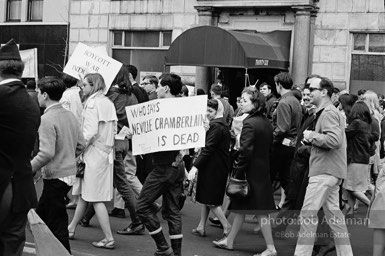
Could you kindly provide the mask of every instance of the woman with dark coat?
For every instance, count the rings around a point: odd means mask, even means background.
[[[369,206],[370,201],[363,192],[367,190],[369,186],[368,176],[369,170],[369,163],[371,143],[371,127],[372,119],[369,108],[363,101],[357,101],[352,108],[348,120],[349,124],[345,131],[347,139],[347,160],[348,164],[347,169],[347,177],[343,184],[343,188],[347,191],[347,195],[349,210],[346,215],[348,217],[353,215],[353,208],[356,198],[362,202],[367,206]]]
[[[242,94],[242,109],[243,113],[249,113],[249,115],[243,122],[243,126],[240,139],[240,147],[235,170],[235,177],[242,179],[245,175],[250,187],[249,195],[245,198],[232,198],[229,208],[230,211],[235,213],[233,225],[229,235],[221,240],[213,242],[215,246],[223,249],[232,250],[234,241],[245,219],[245,214],[255,214],[261,226],[261,230],[267,246],[266,250],[260,254],[255,255],[269,256],[273,256],[277,255],[272,236],[271,227],[268,216],[268,214],[275,211],[275,205],[270,177],[269,154],[273,138],[273,129],[269,121],[264,115],[265,98],[260,92],[246,88]]]
[[[220,100],[208,100],[207,113],[207,117],[210,122],[209,129],[206,134],[206,139],[205,146],[194,163],[192,168],[189,173],[189,178],[192,179],[195,175],[196,172],[198,172],[196,196],[196,200],[202,204],[201,218],[197,228],[192,230],[192,234],[204,237],[206,235],[205,230],[206,223],[210,210],[217,216],[224,228],[224,234],[226,235],[230,232],[231,226],[227,220],[220,206],[222,205],[224,196],[227,179],[229,172],[229,162],[230,134],[229,129],[223,118],[224,107]]]

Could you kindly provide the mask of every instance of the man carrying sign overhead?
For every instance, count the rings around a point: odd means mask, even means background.
[[[178,168],[182,160],[178,157],[179,151],[177,150],[170,151],[156,152],[152,154],[153,160],[153,171],[147,176],[137,203],[137,213],[142,222],[149,231],[156,244],[157,248],[155,255],[161,256],[177,256],[181,255],[182,236],[182,224],[179,207],[178,203],[183,190],[184,168]],[[159,86],[156,91],[158,99],[165,98],[174,98],[180,93],[182,86],[181,78],[178,75],[166,73],[161,76]],[[169,246],[164,236],[159,220],[153,207],[153,204],[161,195],[163,199],[162,208],[162,216],[168,223],[172,250]]]

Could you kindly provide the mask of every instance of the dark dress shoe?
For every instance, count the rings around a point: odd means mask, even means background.
[[[109,214],[109,216],[113,217],[124,218],[125,218],[125,211],[124,209],[114,208]]]
[[[219,219],[211,217],[209,217],[209,221],[213,224],[214,224],[215,227],[218,227],[223,229],[223,227],[220,221],[219,220]]]
[[[158,248],[154,254],[154,256],[174,256],[173,250],[170,248],[167,249],[163,251],[160,251]]]
[[[209,221],[212,223],[216,225],[220,225],[221,223],[219,220],[219,219],[211,217],[209,217]]]
[[[83,217],[79,222],[79,224],[83,227],[89,227],[89,221],[87,220]]]
[[[315,256],[326,256],[328,253],[333,251],[337,249],[336,248],[334,242],[330,242],[328,245],[320,247],[320,249],[317,255]]]
[[[145,233],[145,228],[143,224],[133,224],[131,223],[128,227],[121,230],[118,230],[117,233],[123,235],[144,235]]]

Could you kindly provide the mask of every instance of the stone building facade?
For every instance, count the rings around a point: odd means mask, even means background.
[[[354,92],[361,88],[369,88],[381,93],[385,93],[383,69],[385,65],[385,17],[383,0],[176,0],[43,0],[43,24],[69,24],[69,54],[73,51],[78,41],[93,46],[105,45],[111,56],[125,63],[131,63],[137,66],[142,73],[159,73],[170,69],[163,66],[164,57],[172,41],[185,31],[195,26],[210,25],[229,30],[266,32],[277,30],[292,31],[290,62],[289,70],[293,75],[296,84],[302,84],[307,75],[314,73],[331,78],[340,89],[349,89]],[[172,66],[171,71],[180,73],[199,86],[213,82],[212,69],[200,67]],[[30,0],[21,0],[21,20],[16,22],[7,20],[7,4],[16,0],[0,0],[0,25],[0,32],[11,25],[15,26],[36,23],[28,21],[27,14]],[[6,38],[0,38],[2,44]]]
[[[291,51],[291,71],[297,84],[303,83],[304,79],[308,74],[315,73],[331,78],[339,88],[343,89],[351,87],[354,91],[360,83],[364,88],[366,84],[380,93],[382,89],[374,88],[384,82],[381,77],[360,77],[352,76],[352,63],[353,70],[357,70],[357,63],[362,63],[357,58],[356,54],[367,55],[371,52],[357,52],[354,48],[354,38],[360,38],[369,33],[379,34],[375,40],[381,41],[384,30],[384,2],[379,0],[298,0],[294,1],[286,0],[277,1],[255,0],[240,1],[222,0],[143,0],[114,1],[104,0],[91,1],[87,0],[72,0],[70,4],[70,52],[78,41],[93,45],[106,45],[111,55],[123,61],[135,63],[139,61],[138,67],[145,66],[144,72],[162,72],[161,63],[153,64],[157,68],[151,69],[151,63],[156,63],[165,55],[160,52],[167,50],[168,44],[151,45],[147,46],[124,44],[117,45],[115,39],[118,31],[125,32],[121,40],[128,40],[124,37],[135,37],[136,32],[144,33],[152,31],[171,33],[172,41],[187,29],[201,25],[213,25],[229,30],[252,30],[265,32],[276,30],[287,30],[292,31]],[[201,84],[208,79],[209,69],[200,67],[178,67],[171,67],[172,71],[193,77],[197,84]],[[375,52],[376,57],[381,56],[381,52]],[[125,51],[131,52],[126,54],[121,53]],[[147,52],[154,50],[154,54]]]
[[[69,0],[11,0],[0,0],[0,43],[4,44],[12,38],[19,44],[19,49],[22,50],[37,48],[38,62],[38,77],[60,74],[68,57],[68,47]]]
[[[348,88],[351,92],[356,92],[360,89],[372,89],[381,94],[385,94],[385,77],[383,74],[385,58],[385,24],[384,1],[380,0],[338,0],[334,1],[330,0],[320,0],[318,4],[318,10],[315,27],[314,40],[314,49],[312,65],[313,67],[313,72],[330,77],[339,88]]]

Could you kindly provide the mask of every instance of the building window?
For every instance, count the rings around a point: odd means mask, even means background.
[[[112,57],[125,64],[132,64],[138,67],[139,71],[137,81],[139,82],[140,77],[149,73],[160,73],[165,71],[164,62],[165,56],[172,41],[172,31],[113,31],[113,38]]]
[[[7,21],[20,21],[21,19],[21,5],[22,1],[20,0],[8,0],[7,3]]]
[[[114,46],[119,46],[137,48],[167,48],[171,45],[171,41],[172,31],[114,31]]]
[[[28,21],[42,21],[43,19],[43,0],[28,0]]]
[[[360,89],[369,89],[381,94],[385,94],[385,88],[384,84],[385,80],[385,34],[375,33],[353,33],[353,47],[351,63],[350,92],[355,93]]]

